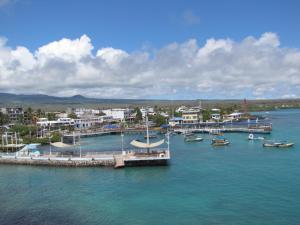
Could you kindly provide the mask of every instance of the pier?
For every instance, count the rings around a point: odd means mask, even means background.
[[[271,130],[266,129],[262,128],[258,128],[232,127],[224,127],[220,128],[186,128],[174,129],[174,132],[177,133],[183,133],[183,134],[187,132],[196,133],[209,133],[213,134],[218,132],[221,133],[244,133],[263,134],[270,134],[271,132]]]
[[[22,165],[37,166],[69,167],[109,167],[120,168],[132,166],[144,166],[163,165],[167,165],[167,162],[170,158],[169,150],[162,149],[160,152],[152,151],[148,153],[144,152],[138,152],[135,150],[123,151],[116,151],[98,152],[86,153],[80,157],[81,156],[67,155],[63,155],[55,153],[51,154],[36,155],[32,154],[30,155],[18,154],[21,152],[9,153],[0,153],[0,164]]]

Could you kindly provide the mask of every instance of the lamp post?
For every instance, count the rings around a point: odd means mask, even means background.
[[[121,145],[122,151],[122,155],[125,155],[124,146],[124,135],[125,134],[121,133]]]
[[[49,142],[50,150],[49,148],[50,152],[50,157],[52,155],[52,151],[51,140],[51,136],[49,136]]]

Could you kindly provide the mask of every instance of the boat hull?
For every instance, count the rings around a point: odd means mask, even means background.
[[[148,166],[165,166],[169,164],[169,160],[167,159],[158,159],[154,160],[148,159],[140,159],[138,160],[124,160],[124,163],[125,167],[131,167]]]
[[[218,142],[212,143],[212,146],[225,146],[230,144],[230,142],[228,141],[224,142]]]

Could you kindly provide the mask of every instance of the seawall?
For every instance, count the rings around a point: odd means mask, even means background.
[[[69,158],[62,158],[58,159],[52,158],[51,159],[47,158],[40,158],[24,157],[20,158],[10,157],[0,157],[0,164],[22,165],[37,166],[43,166],[64,167],[114,167],[115,163],[115,162],[114,158],[100,159],[94,159],[90,158],[86,159],[82,158],[75,159]]]

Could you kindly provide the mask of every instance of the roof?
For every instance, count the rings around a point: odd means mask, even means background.
[[[183,118],[181,117],[174,117],[169,120],[172,121],[183,120]]]

